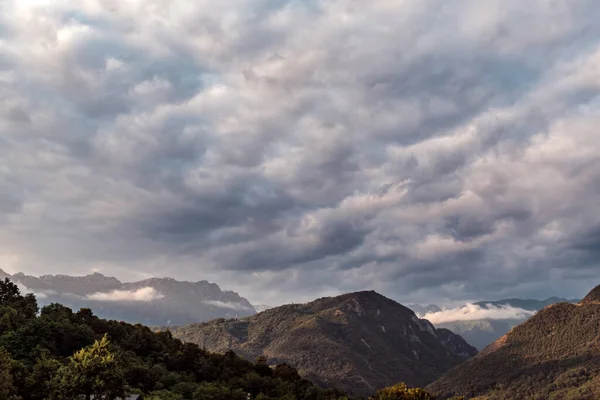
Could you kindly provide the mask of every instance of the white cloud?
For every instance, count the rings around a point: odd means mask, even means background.
[[[90,300],[103,301],[121,301],[144,302],[148,302],[159,299],[164,298],[164,295],[160,293],[153,287],[146,287],[135,290],[116,290],[109,292],[100,292],[87,295],[86,298]]]
[[[501,320],[508,319],[512,319],[523,320],[535,314],[535,312],[506,305],[495,306],[490,304],[485,307],[469,303],[468,305],[450,309],[445,309],[441,311],[428,313],[420,317],[429,320],[432,324],[437,324],[460,321],[469,321],[485,319]]]
[[[52,294],[55,292],[51,291],[39,291],[41,290],[36,291],[27,287],[23,284],[19,282],[15,282],[15,283],[18,287],[22,295],[26,294],[30,294],[30,293],[35,295],[37,299],[44,299],[48,297],[48,294]]]

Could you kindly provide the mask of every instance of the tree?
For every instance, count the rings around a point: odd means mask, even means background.
[[[110,349],[110,343],[106,335],[101,340],[88,347],[82,349],[73,355],[66,366],[61,367],[53,381],[52,395],[54,399],[77,399],[84,395],[86,400],[90,400],[92,395],[99,400],[113,400],[119,397],[124,397],[126,385],[122,365],[118,358]]]
[[[181,394],[171,392],[166,390],[157,390],[159,391],[154,391],[149,394],[149,395],[144,397],[145,400],[180,400],[184,398],[180,395]]]
[[[8,352],[4,348],[0,347],[0,399],[9,399],[14,398],[15,391],[15,387],[13,386],[12,365],[12,358]]]
[[[0,306],[11,307],[17,310],[22,320],[27,319],[35,318],[38,310],[37,303],[35,296],[30,293],[24,296],[22,296],[17,285],[12,282],[7,278],[0,280]]]
[[[255,360],[254,370],[262,377],[271,377],[273,374],[272,370],[268,364],[268,360],[267,359],[264,355],[259,355]]]
[[[379,390],[374,397],[371,398],[371,400],[434,400],[435,398],[423,389],[413,388],[409,388],[403,383],[399,383],[399,384]]]
[[[19,320],[17,311],[11,307],[0,305],[0,334],[16,329],[18,325],[18,320]]]
[[[30,400],[41,400],[46,399],[51,389],[50,385],[54,377],[61,366],[61,364],[57,359],[52,359],[49,351],[42,348],[40,357],[37,358],[30,375],[26,379],[26,392]]]
[[[194,395],[194,399],[201,400],[247,400],[247,393],[245,393],[239,389],[233,389],[221,384],[217,383],[207,383],[209,382],[200,384]]]
[[[18,301],[22,298],[20,291],[17,285],[11,282],[9,278],[5,278],[4,280],[0,280],[0,304],[5,305],[11,305]]]
[[[91,325],[95,318],[96,319],[97,319],[94,315],[91,309],[87,308],[82,308],[77,312],[76,312],[74,316],[75,318],[75,322],[88,325]]]
[[[72,321],[74,318],[73,313],[71,309],[67,307],[57,303],[52,303],[42,308],[40,314],[42,316],[44,316],[54,321]]]
[[[285,381],[292,382],[300,381],[301,378],[296,369],[284,363],[282,364],[278,364],[275,368],[273,374],[274,378],[279,378]]]

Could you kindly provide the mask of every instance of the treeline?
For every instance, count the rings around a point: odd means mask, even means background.
[[[76,312],[59,304],[52,304],[39,309],[34,295],[30,294],[23,296],[16,285],[6,279],[0,282],[0,399],[21,399],[25,400],[116,399],[135,393],[143,394],[145,399],[246,400],[249,394],[252,399],[308,399],[323,400],[348,399],[341,391],[321,389],[299,376],[296,370],[285,364],[270,367],[263,358],[253,363],[242,359],[232,352],[223,355],[210,353],[193,344],[183,343],[168,332],[155,333],[145,326],[105,320],[94,316],[90,309],[82,309]]]
[[[260,357],[254,362],[247,361],[230,352],[223,354],[210,353],[194,344],[184,343],[172,337],[171,332],[154,332],[145,326],[105,320],[95,316],[90,309],[82,309],[76,312],[60,304],[52,304],[39,309],[34,294],[22,295],[15,284],[7,279],[0,281],[0,400],[110,400],[123,398],[128,395],[139,394],[146,400],[245,400],[249,398],[259,400],[349,400],[348,396],[337,390],[320,388],[300,377],[295,369],[285,364],[269,366],[265,357]],[[410,389],[401,384],[380,391],[371,398],[375,400],[429,400],[434,398],[421,389]]]

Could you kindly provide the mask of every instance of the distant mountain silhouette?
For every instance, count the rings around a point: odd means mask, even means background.
[[[483,350],[479,355],[453,369],[431,385],[428,389],[443,397],[453,395],[478,396],[489,400],[502,399],[564,399],[583,400],[600,398],[600,286],[594,289],[578,304],[563,302],[550,305]]]
[[[438,305],[433,304],[425,305],[425,306],[418,304],[408,304],[405,306],[409,308],[417,314],[423,315],[428,313],[431,312],[438,312],[442,310]]]
[[[460,337],[445,329],[436,329],[428,321],[420,319],[409,309],[373,291],[346,294],[329,298],[322,298],[306,304],[294,304],[273,308],[252,316],[238,320],[221,319],[203,323],[174,328],[172,332],[175,337],[198,344],[212,351],[225,352],[231,349],[243,357],[252,360],[259,356],[265,356],[270,364],[285,362],[298,369],[303,376],[325,387],[337,387],[357,395],[368,395],[380,388],[402,381],[415,386],[421,386],[430,383],[454,366],[476,354],[476,350]]]
[[[222,291],[217,284],[205,281],[193,282],[183,282],[168,278],[152,278],[136,282],[124,283],[115,278],[96,273],[84,276],[50,275],[36,277],[19,273],[12,275],[0,270],[0,278],[8,277],[15,282],[26,287],[28,291],[35,292],[40,305],[58,302],[74,309],[89,307],[99,316],[103,318],[121,320],[128,322],[162,326],[179,325],[224,317],[247,316],[256,313],[255,309],[246,299],[231,291]]]
[[[436,328],[445,328],[461,336],[470,344],[479,350],[481,350],[501,337],[508,332],[515,326],[524,321],[523,320],[507,319],[496,320],[492,319],[480,319],[482,320],[464,321],[458,321],[436,324]]]
[[[531,311],[538,311],[544,308],[549,305],[562,302],[567,302],[576,303],[580,301],[579,299],[571,299],[556,297],[551,297],[544,300],[527,299],[513,298],[505,299],[494,301],[484,301],[473,303],[484,307],[489,305],[496,306],[503,306],[507,305],[512,307],[519,308]]]

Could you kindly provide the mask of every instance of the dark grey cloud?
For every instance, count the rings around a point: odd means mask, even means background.
[[[260,303],[273,304],[371,287],[400,300],[425,302],[509,296],[583,295],[600,264],[597,211],[600,201],[599,117],[600,7],[593,0],[533,1],[525,9],[519,1],[374,1],[367,3],[356,0],[295,2],[283,0],[217,3],[205,1],[88,2],[7,1],[0,9],[0,268],[31,273],[86,273],[93,269],[128,279],[157,275],[214,280]]]

